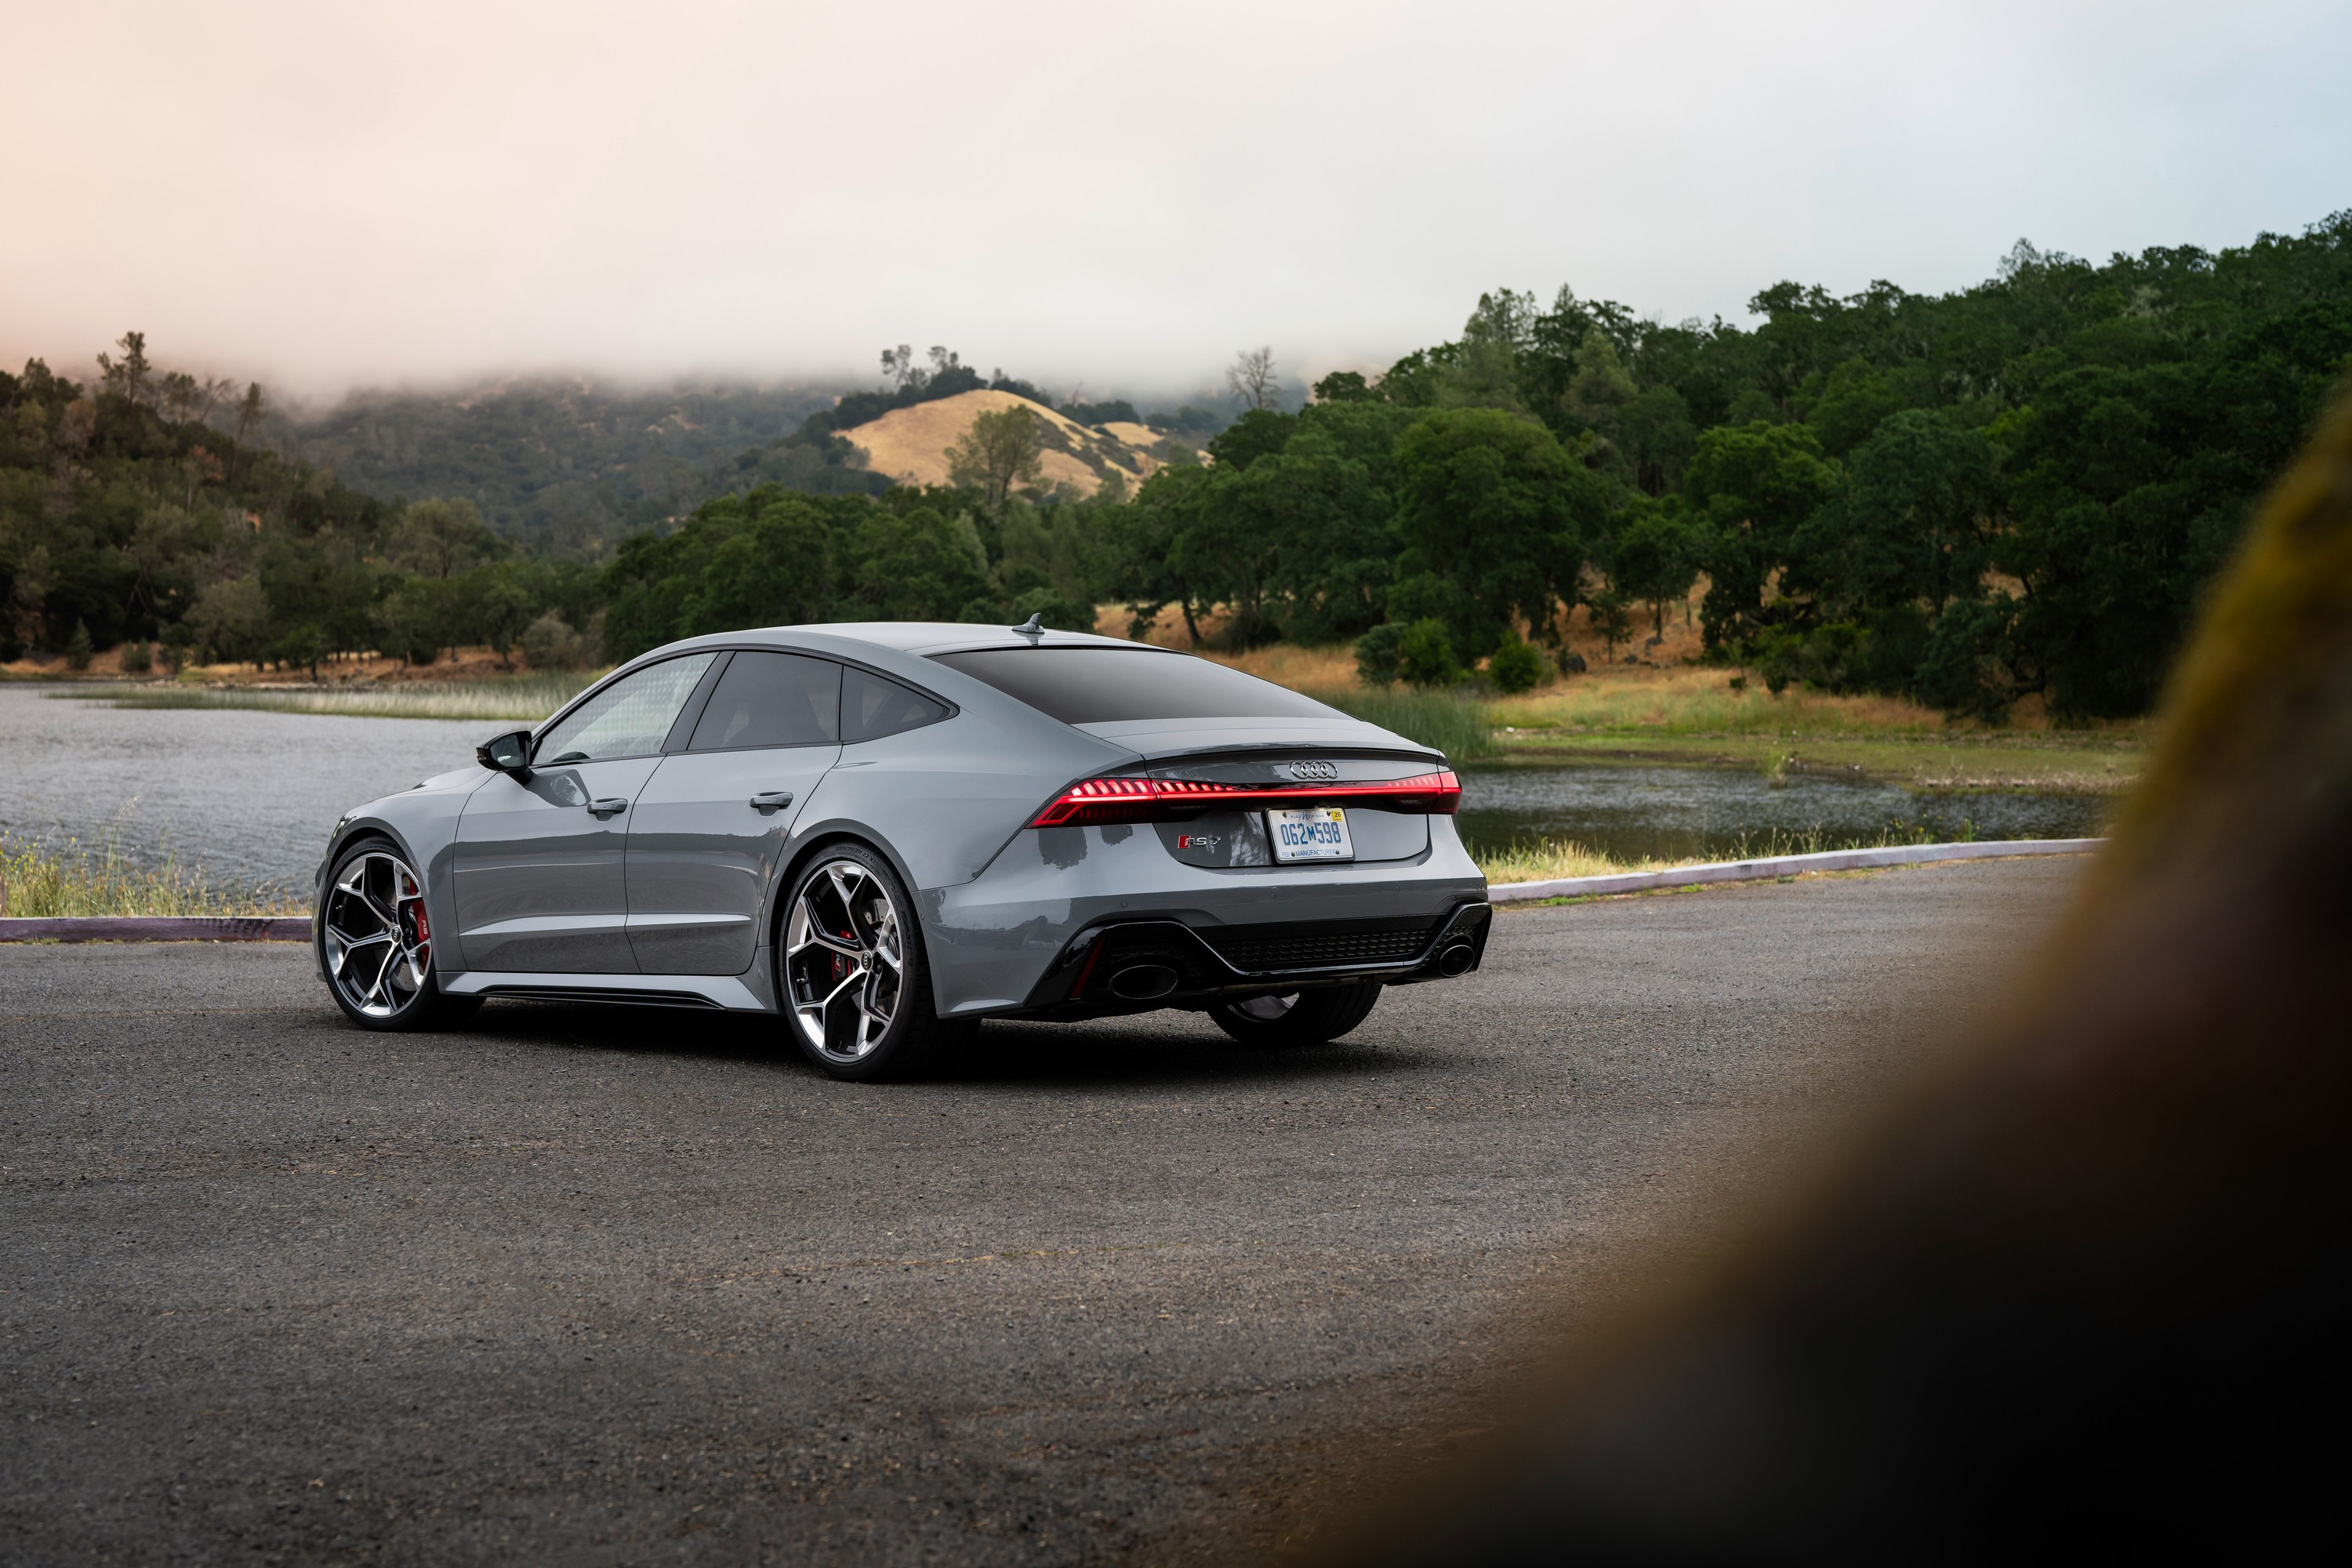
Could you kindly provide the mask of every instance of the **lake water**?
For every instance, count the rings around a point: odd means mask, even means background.
[[[473,746],[501,727],[494,722],[383,720],[230,710],[123,710],[95,701],[48,698],[51,688],[0,683],[0,832],[52,845],[71,837],[93,847],[111,840],[135,863],[153,865],[169,854],[220,881],[306,892],[331,828],[342,809],[471,762]]]
[[[1727,769],[1588,764],[1573,766],[1503,766],[1465,771],[1459,827],[1474,850],[1530,837],[1567,837],[1617,858],[1696,861],[1758,853],[1779,842],[1820,837],[1793,847],[1845,847],[1890,833],[1940,841],[2095,836],[2112,802],[2094,797],[2029,794],[1921,795],[1864,779],[1790,772],[1777,787],[1759,772]]]
[[[55,688],[0,683],[0,832],[52,845],[69,837],[95,847],[112,839],[130,860],[154,865],[169,854],[220,880],[306,892],[328,831],[342,809],[471,762],[473,745],[501,727],[495,722],[364,719],[230,710],[124,710],[87,700],[49,698]],[[1920,796],[1890,785],[1792,773],[1779,789],[1756,772],[1606,765],[1477,768],[1465,773],[1461,830],[1475,847],[1529,836],[1567,837],[1622,858],[1701,859],[1762,848],[1768,837],[1821,835],[1826,847],[1920,830],[1940,838],[2063,837],[2095,833],[2108,802],[2071,796],[2022,795]]]

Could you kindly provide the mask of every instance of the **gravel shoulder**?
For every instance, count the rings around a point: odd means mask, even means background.
[[[43,1562],[352,1557],[393,1561],[1213,1561],[1292,1533],[1305,1496],[1344,1496],[1351,1464],[1440,1446],[1467,1392],[1506,1369],[1528,1314],[1601,1310],[1659,1262],[1691,1256],[1754,1187],[1933,1060],[1944,1031],[1990,1006],[2072,893],[2082,861],[2017,859],[1507,912],[1473,980],[1393,992],[1348,1042],[1307,1055],[1255,1055],[1181,1015],[1084,1028],[999,1025],[941,1080],[876,1089],[822,1079],[757,1021],[646,1011],[495,1004],[462,1032],[384,1039],[343,1026],[299,948],[222,946],[0,947],[0,1558]]]

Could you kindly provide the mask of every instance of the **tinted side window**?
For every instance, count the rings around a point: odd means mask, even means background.
[[[718,684],[695,729],[688,749],[698,751],[832,743],[837,739],[842,667],[825,659],[774,652],[738,651]]]
[[[538,744],[534,760],[541,766],[625,757],[658,754],[673,723],[717,654],[706,653],[671,658],[638,670],[603,689],[547,732]]]
[[[845,671],[842,691],[842,738],[845,743],[875,739],[931,723],[946,717],[949,710],[939,702],[895,682],[854,668]]]

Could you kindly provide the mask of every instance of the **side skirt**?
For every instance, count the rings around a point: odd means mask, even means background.
[[[442,987],[449,995],[489,997],[508,997],[696,1007],[767,1013],[772,1005],[746,984],[744,977],[719,975],[600,974],[476,971],[441,979]]]

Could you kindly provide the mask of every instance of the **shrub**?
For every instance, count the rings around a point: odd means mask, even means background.
[[[1416,686],[1444,686],[1458,683],[1465,676],[1455,658],[1451,635],[1444,622],[1434,617],[1425,617],[1406,627],[1398,644],[1398,666],[1401,678]]]
[[[65,649],[68,666],[74,670],[86,670],[92,661],[93,652],[92,640],[85,621],[77,618]]]
[[[125,644],[121,650],[121,668],[125,674],[146,674],[153,668],[153,657],[150,644],[143,640],[134,640]]]
[[[586,640],[556,611],[550,610],[541,615],[524,630],[518,641],[526,659],[534,670],[576,668],[587,660]]]
[[[1517,695],[1532,689],[1542,680],[1545,664],[1540,652],[1533,646],[1512,635],[1488,660],[1487,673],[1496,689],[1507,695]]]
[[[1391,622],[1370,627],[1353,646],[1360,684],[1369,687],[1387,686],[1399,679],[1399,650],[1404,629]]]
[[[1802,632],[1787,627],[1767,627],[1747,646],[1748,662],[1762,676],[1769,691],[1778,696],[1792,682],[1832,693],[1846,693],[1862,684],[1857,674],[1872,655],[1870,634],[1853,622],[1831,622]]]

